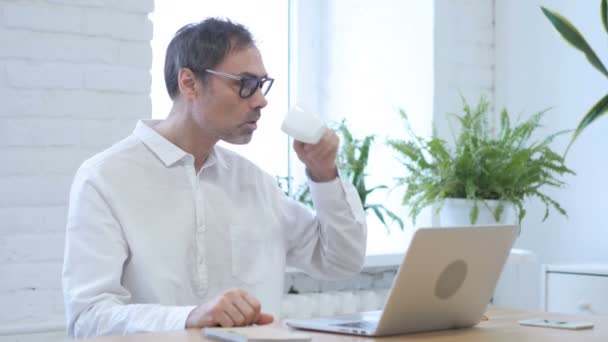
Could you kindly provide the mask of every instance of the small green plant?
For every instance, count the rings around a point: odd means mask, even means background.
[[[455,139],[455,146],[451,149],[446,142],[438,138],[423,139],[415,134],[409,125],[406,113],[400,109],[400,114],[404,121],[409,138],[402,140],[389,140],[388,144],[399,154],[402,163],[408,171],[409,175],[398,179],[398,185],[407,187],[402,203],[410,207],[410,216],[413,222],[422,209],[433,204],[439,204],[438,212],[445,198],[465,198],[474,202],[469,217],[473,225],[477,220],[479,209],[479,201],[487,205],[483,200],[500,200],[499,204],[493,212],[494,218],[498,221],[504,209],[504,202],[513,202],[520,222],[524,218],[526,211],[523,204],[525,198],[539,198],[546,205],[544,220],[549,216],[549,207],[553,207],[561,214],[567,216],[565,210],[555,201],[540,190],[542,186],[562,187],[564,183],[558,176],[574,173],[565,166],[563,158],[549,147],[554,138],[569,131],[561,131],[550,135],[540,142],[530,142],[531,137],[537,128],[541,127],[540,122],[546,110],[539,112],[512,128],[507,110],[503,110],[500,117],[500,126],[497,134],[492,134],[488,121],[489,102],[482,98],[476,107],[472,109],[463,97],[463,115],[454,114],[461,126],[460,134]]]
[[[357,191],[365,211],[372,211],[382,223],[389,232],[390,230],[387,218],[398,224],[401,231],[404,228],[402,219],[397,215],[381,204],[371,204],[367,203],[368,196],[373,192],[380,189],[387,189],[387,185],[379,185],[368,189],[366,182],[366,169],[368,164],[370,149],[375,139],[374,135],[365,136],[363,139],[357,139],[353,137],[344,120],[343,119],[337,129],[342,139],[342,143],[338,155],[337,165],[342,177],[344,177],[353,184]],[[310,191],[307,185],[304,184],[299,186],[293,197],[299,201],[311,207],[312,207],[312,202],[310,198]]]
[[[310,190],[307,184],[303,183],[298,186],[292,197],[293,198],[298,201],[309,207],[313,208],[313,203],[311,198],[310,195]]]
[[[608,71],[584,37],[572,23],[556,12],[541,6],[541,10],[564,39],[575,48],[584,53],[591,65],[608,78]],[[608,94],[606,94],[586,113],[576,129],[566,151],[566,154],[572,144],[585,128],[601,116],[608,113]],[[607,0],[601,0],[600,7],[600,17],[605,31],[608,33],[608,5]]]

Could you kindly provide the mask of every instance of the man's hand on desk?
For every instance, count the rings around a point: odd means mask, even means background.
[[[186,328],[195,328],[214,327],[218,326],[227,327],[241,326],[255,324],[268,324],[273,322],[273,316],[262,312],[259,301],[242,289],[232,289],[224,292],[208,303],[202,304],[196,307],[189,315],[186,322]]]

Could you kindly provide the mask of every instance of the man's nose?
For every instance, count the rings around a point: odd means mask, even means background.
[[[258,88],[255,92],[253,96],[251,97],[252,105],[253,108],[264,108],[267,104],[268,103],[264,94],[263,93],[261,88]]]

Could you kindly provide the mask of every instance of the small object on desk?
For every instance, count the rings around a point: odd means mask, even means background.
[[[481,319],[481,321],[488,321],[489,320],[488,316],[484,315],[483,315]]]
[[[548,319],[537,318],[533,319],[522,320],[518,321],[519,324],[525,326],[543,327],[574,330],[587,329],[593,328],[593,323],[589,322],[579,321],[570,321],[556,320]]]
[[[247,326],[245,327],[223,328],[204,328],[203,330],[206,336],[225,341],[239,342],[254,341],[258,342],[267,341],[281,341],[304,342],[311,340],[311,336],[303,333],[295,332],[285,329],[278,328],[270,326]]]

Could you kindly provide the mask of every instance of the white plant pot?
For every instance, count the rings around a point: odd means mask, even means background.
[[[474,202],[472,201],[460,198],[449,198],[444,201],[443,206],[439,214],[439,226],[466,226],[471,225],[470,214]],[[500,201],[494,200],[487,200],[483,201],[479,200],[478,203],[479,213],[475,225],[502,224],[517,224],[518,222],[515,210],[513,203],[509,202],[504,203],[504,210],[499,221],[496,221],[492,213]]]

